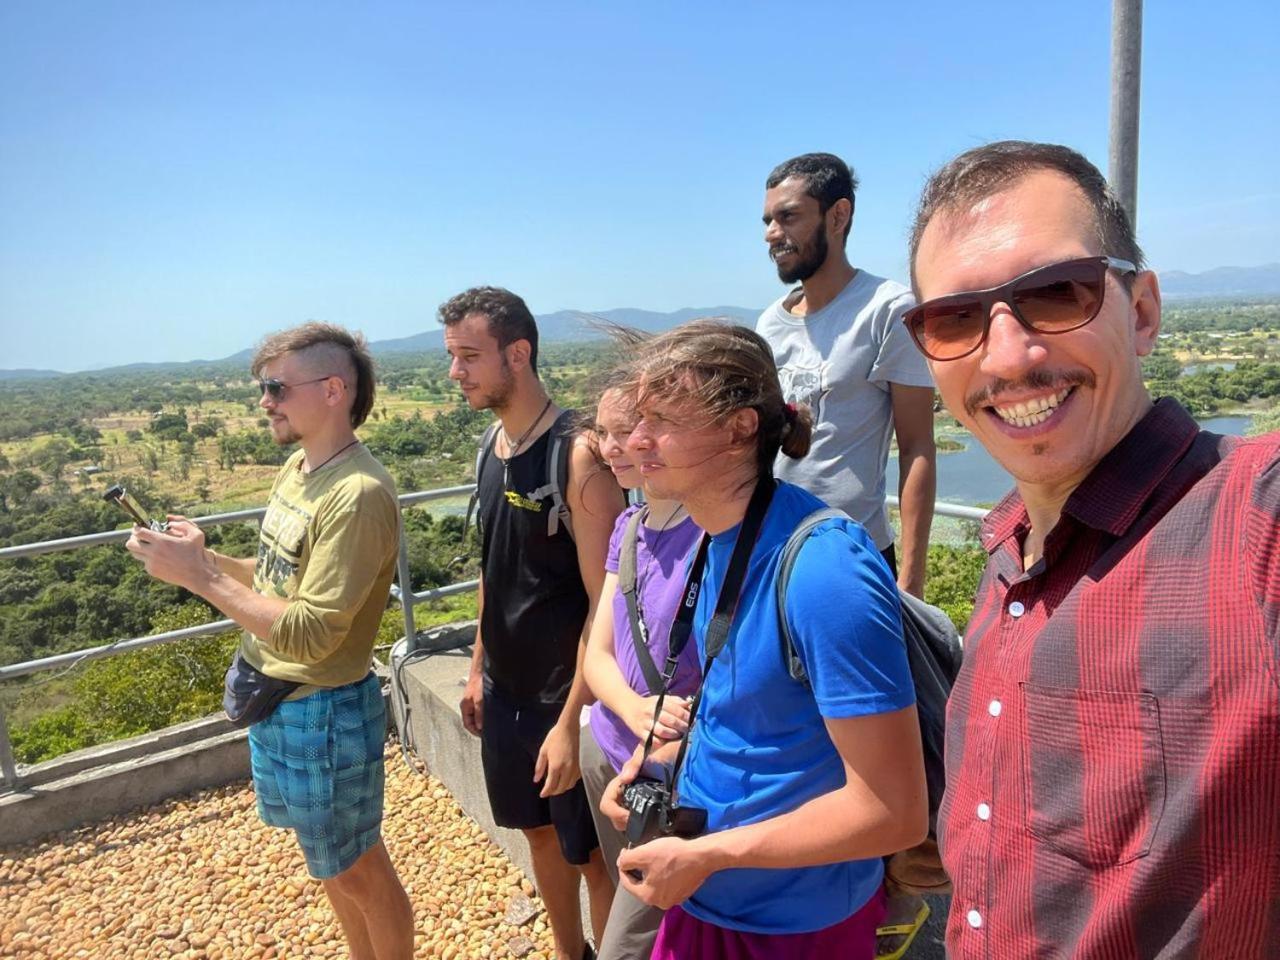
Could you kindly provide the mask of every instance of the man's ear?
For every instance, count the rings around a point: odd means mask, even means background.
[[[337,406],[344,402],[347,392],[345,378],[335,375],[326,379],[324,383],[324,400],[327,406]]]
[[[508,365],[513,369],[523,369],[528,366],[531,353],[531,343],[525,339],[518,339],[507,345],[505,352]]]
[[[1161,297],[1157,277],[1154,271],[1147,270],[1140,273],[1135,277],[1130,295],[1131,307],[1134,325],[1135,347],[1138,356],[1148,356],[1155,348],[1161,322]]]
[[[851,202],[846,198],[842,198],[834,203],[827,211],[827,220],[828,228],[831,234],[843,241],[846,229],[852,218],[853,208]]]

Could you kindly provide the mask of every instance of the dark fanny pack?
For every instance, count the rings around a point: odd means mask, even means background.
[[[229,720],[235,727],[242,728],[266,719],[287,696],[303,685],[299,682],[279,679],[267,675],[253,666],[237,651],[225,675],[223,708]]]

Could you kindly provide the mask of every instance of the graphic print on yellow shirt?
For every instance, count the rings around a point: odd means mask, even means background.
[[[309,475],[301,471],[303,451],[298,451],[285,463],[271,491],[262,525],[254,578],[254,591],[289,601],[264,638],[245,632],[241,646],[243,658],[268,675],[305,684],[293,697],[305,696],[317,687],[336,687],[362,680],[369,670],[375,638],[387,603],[398,553],[399,513],[394,484],[387,472],[366,448],[360,447],[351,455]]]
[[[261,594],[271,594],[288,600],[292,595],[290,582],[297,574],[301,564],[307,528],[313,519],[312,513],[297,503],[291,503],[279,498],[274,490],[260,530],[260,539],[254,577],[254,590]]]

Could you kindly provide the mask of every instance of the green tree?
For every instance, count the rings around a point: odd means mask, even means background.
[[[51,437],[31,452],[30,462],[44,471],[51,480],[57,480],[68,463],[78,455],[79,451],[72,443],[62,437]]]
[[[1280,431],[1280,409],[1260,412],[1254,416],[1249,432],[1251,436]]]
[[[988,557],[979,547],[959,547],[933,543],[929,548],[927,558],[925,600],[944,610],[962,634],[972,614],[977,588]]]
[[[220,706],[223,677],[238,638],[236,631],[230,631],[219,635],[170,643],[89,663],[73,684],[74,702],[13,729],[14,752],[22,762],[33,763],[79,748],[145,733],[213,713]],[[150,626],[155,633],[199,625],[211,619],[210,609],[195,600],[157,614]]]

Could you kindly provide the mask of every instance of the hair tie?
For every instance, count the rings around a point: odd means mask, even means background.
[[[784,416],[788,424],[793,424],[798,416],[798,409],[795,403],[789,402],[784,405]]]

